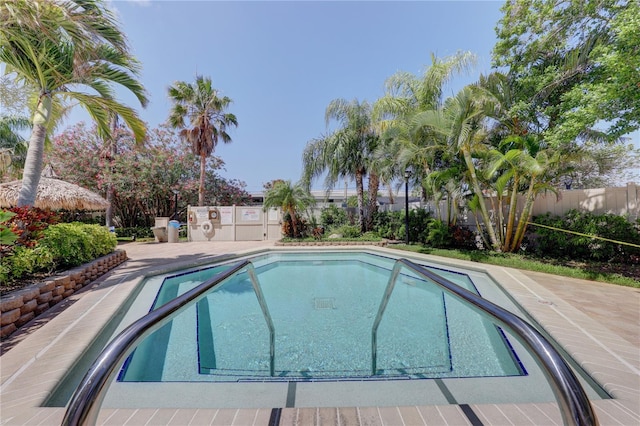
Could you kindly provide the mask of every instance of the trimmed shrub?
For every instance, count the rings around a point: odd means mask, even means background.
[[[64,224],[53,225],[46,229],[43,238],[39,243],[44,247],[48,248],[52,253],[55,266],[64,268],[76,266],[87,262],[95,258],[108,253],[114,250],[117,244],[117,240],[114,234],[109,232],[106,228],[98,225],[88,225],[80,223],[62,223]]]
[[[50,272],[54,270],[63,269],[80,265],[96,258],[113,252],[117,245],[116,236],[101,225],[89,225],[81,223],[62,223],[49,226],[43,233],[42,237],[34,248],[17,245],[11,254],[4,256],[0,259],[0,283],[4,284],[12,281],[16,281],[26,276],[43,271]]]
[[[87,224],[78,224],[79,228],[86,234],[90,241],[89,248],[89,254],[92,258],[90,260],[107,254],[112,252],[117,245],[117,239],[114,233],[109,232],[104,226]]]

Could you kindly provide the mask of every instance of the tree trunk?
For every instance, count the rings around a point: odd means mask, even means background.
[[[519,220],[510,250],[512,253],[518,250],[523,240],[529,218],[530,217],[535,197],[534,187],[536,182],[536,178],[532,178],[530,181],[523,210]]]
[[[379,186],[379,176],[375,173],[370,173],[369,177],[369,181],[368,190],[369,198],[366,225],[366,230],[370,232],[373,228],[373,224],[375,215],[378,209],[377,201],[377,197]]]
[[[500,245],[496,237],[496,235],[487,210],[483,194],[480,188],[470,153],[468,150],[464,150],[463,153],[466,165],[471,177],[473,189],[479,199],[479,205],[481,212],[481,214],[487,230],[491,244],[494,250],[500,251]]]
[[[394,200],[393,190],[391,184],[388,182],[383,183],[386,185],[388,191],[389,199],[389,204],[395,204],[395,198]]]
[[[441,196],[436,196],[434,193],[433,199],[435,214],[437,220],[442,220],[441,210],[440,206],[440,202],[442,198]]]
[[[517,211],[517,192],[519,183],[519,179],[516,177],[514,177],[513,187],[511,193],[511,197],[509,207],[509,211],[505,239],[503,247],[504,247],[504,251],[510,251],[510,247],[513,236],[513,230],[515,222]]]
[[[504,241],[504,217],[502,207],[504,198],[503,194],[496,194],[495,203],[493,197],[491,197],[491,205],[493,209],[496,213],[496,225],[495,229],[497,238],[500,244],[501,251],[502,249]]]
[[[356,172],[355,177],[357,194],[358,222],[358,226],[361,231],[364,232],[364,199],[363,176],[363,172],[359,168]]]
[[[46,137],[47,125],[50,117],[52,101],[50,96],[46,95],[41,95],[37,108],[34,114],[32,132],[30,138],[23,174],[22,185],[19,194],[17,207],[29,206],[33,206],[36,200],[37,190],[43,167],[44,142]]]
[[[206,157],[203,153],[200,156],[200,179],[198,195],[198,202],[199,206],[204,206],[204,195],[205,183]]]
[[[297,228],[297,224],[296,213],[294,209],[290,208],[288,210],[291,218],[293,234],[293,238],[297,238],[298,234]]]
[[[105,212],[105,223],[108,228],[113,226],[113,217],[114,205],[113,207],[115,190],[113,183],[113,163],[117,154],[117,140],[116,142],[118,123],[118,114],[113,113],[111,117],[110,127],[111,133],[107,140],[107,169],[110,176],[110,179],[106,189],[106,199],[109,204],[108,205]]]

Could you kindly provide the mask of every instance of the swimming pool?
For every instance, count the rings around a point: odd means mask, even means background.
[[[215,288],[207,297],[146,339],[128,360],[120,376],[120,381],[139,382],[273,380],[330,380],[513,376],[526,374],[513,348],[501,329],[430,283],[407,270],[401,273],[379,324],[376,345],[376,368],[372,370],[372,329],[394,265],[394,259],[367,253],[325,253],[270,254],[251,259],[275,330],[274,372],[270,371],[269,329],[248,275],[242,272]],[[164,278],[152,310],[224,270],[226,266],[215,266]],[[466,274],[430,267],[435,272],[471,291],[478,292]]]
[[[452,374],[445,376],[440,370],[428,380],[419,376],[426,373],[395,375],[371,380],[365,376],[339,377],[296,378],[295,374],[278,379],[264,379],[264,373],[254,381],[241,378],[234,382],[225,379],[188,380],[176,375],[173,381],[112,382],[103,404],[105,408],[183,407],[187,408],[316,407],[395,406],[438,404],[540,402],[553,402],[555,398],[545,378],[528,352],[507,333],[494,333],[504,345],[506,340],[508,350],[520,371],[514,375],[498,376],[468,376]],[[210,267],[151,277],[138,287],[139,294],[130,306],[126,307],[124,315],[113,320],[119,325],[113,327],[98,347],[153,308],[153,303],[162,299],[160,289],[166,278],[186,274],[210,274],[214,271]],[[461,269],[448,265],[444,268],[416,257],[416,261],[436,269],[443,274],[477,290],[482,296],[520,314],[527,316],[494,281],[490,276],[481,270]],[[60,406],[65,404],[75,386],[73,381],[69,381],[69,387],[59,386],[59,395],[51,398],[48,404]],[[607,396],[587,380],[582,380],[590,398],[597,399]],[[401,287],[412,288],[416,278],[404,272],[399,281],[406,281]],[[387,258],[392,264],[397,257],[384,250],[370,250],[373,254]],[[479,358],[476,352],[469,352],[468,363],[477,363]],[[89,358],[94,358],[99,349],[86,351]],[[323,296],[318,307],[331,306]],[[342,250],[340,252],[361,254],[362,250]],[[302,282],[309,281],[311,274],[303,274]],[[317,264],[311,270],[324,270],[323,265]],[[453,320],[447,318],[447,327],[452,328]],[[255,324],[264,324],[264,318],[259,318]],[[227,296],[243,292],[227,291]],[[445,299],[444,305],[449,311],[449,305]],[[191,345],[198,339],[188,339]],[[285,255],[276,251],[272,255]],[[170,291],[165,298],[172,298]],[[208,374],[219,378],[223,375]],[[296,252],[302,257],[308,254]],[[170,278],[180,281],[181,277]],[[384,329],[381,322],[381,334]]]

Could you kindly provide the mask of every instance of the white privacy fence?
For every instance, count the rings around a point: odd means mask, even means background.
[[[551,193],[539,196],[534,203],[533,214],[540,215],[548,212],[554,215],[561,216],[571,209],[599,214],[609,213],[626,217],[629,221],[634,222],[640,217],[640,186],[634,183],[628,183],[626,187],[607,188],[576,190],[561,190],[556,201],[556,195]]]
[[[215,206],[197,207],[189,206],[187,212],[187,233],[189,241],[238,241],[277,240],[282,238],[281,229],[282,214],[279,209],[270,209],[266,212],[259,206]],[[640,184],[630,183],[624,187],[591,189],[559,190],[558,195],[551,193],[539,195],[534,202],[533,211],[534,216],[550,213],[554,215],[561,216],[571,209],[598,214],[608,213],[622,216],[634,224],[640,217]],[[408,204],[410,209],[422,208],[435,214],[439,211],[442,220],[446,220],[447,210],[446,201],[441,201],[438,210],[433,202],[423,203],[412,201]],[[460,207],[457,221],[459,225],[475,228],[476,223],[472,213]],[[379,206],[381,211],[403,211],[405,207],[403,198],[401,202]],[[332,204],[319,202],[312,213],[319,219],[322,208]],[[487,195],[486,200],[492,216],[497,213],[491,209],[491,197]],[[518,203],[518,216],[520,215],[524,200],[521,196]]]
[[[583,212],[588,212],[596,214],[603,214],[607,213],[625,217],[630,222],[635,223],[640,217],[640,185],[630,183],[623,187],[589,189],[559,190],[557,195],[551,192],[539,195],[535,200],[532,211],[533,216],[542,215],[548,213],[555,216],[563,216],[570,210],[574,209]],[[461,208],[458,217],[458,224],[464,226],[475,227],[475,221],[472,213]],[[441,201],[439,208],[441,219],[446,220],[447,209],[446,201]],[[438,211],[433,203],[422,204],[422,208],[426,209],[434,214]],[[492,210],[491,196],[486,196],[485,200],[492,216],[496,214],[496,210]],[[519,195],[517,216],[520,216],[525,199]],[[508,213],[508,206],[503,206],[505,217]]]
[[[237,206],[213,206],[197,207],[189,206],[187,212],[187,231],[188,241],[245,241],[268,240],[277,240],[281,238],[281,215],[279,209],[270,209],[265,212],[261,206]]]

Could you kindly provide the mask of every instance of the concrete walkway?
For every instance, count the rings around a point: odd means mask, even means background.
[[[640,288],[625,287],[606,283],[563,277],[537,272],[521,271],[526,275],[593,319],[636,346],[640,348]]]
[[[95,337],[133,291],[143,274],[150,275],[181,267],[205,263],[215,256],[242,254],[272,247],[274,242],[204,242],[200,243],[129,243],[121,245],[130,259],[100,279],[99,283],[78,294],[66,309],[45,314],[37,328],[18,337],[14,348],[0,356],[0,425],[45,424],[61,424],[64,408],[42,407],[42,403]],[[601,425],[640,425],[640,290],[511,269],[422,255],[426,259],[466,268],[485,270],[557,340],[563,347],[614,398],[592,401]],[[157,408],[149,409],[102,409],[97,424],[121,425],[158,424],[280,425],[334,424],[377,425],[472,424],[496,425],[509,424],[562,424],[556,403],[523,404],[474,404],[396,407],[216,409]]]

